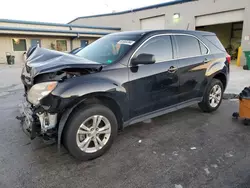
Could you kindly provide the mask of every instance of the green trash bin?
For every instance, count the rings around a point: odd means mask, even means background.
[[[8,51],[6,54],[7,64],[11,65],[12,64],[11,55]]]
[[[249,71],[250,69],[250,51],[245,51],[244,54],[245,52],[246,62],[246,64]]]
[[[10,60],[11,58],[11,64],[15,64],[15,56],[11,56]]]

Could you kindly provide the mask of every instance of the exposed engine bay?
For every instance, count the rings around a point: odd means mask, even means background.
[[[46,73],[39,75],[34,78],[34,84],[35,84],[46,81],[63,81],[70,78],[78,76],[82,76],[88,74],[90,74],[96,72],[96,70],[95,69],[91,69],[83,68],[81,69],[66,69],[50,73]]]

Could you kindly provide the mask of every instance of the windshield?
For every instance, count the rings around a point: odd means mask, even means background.
[[[76,55],[98,63],[105,64],[111,64],[117,61],[127,53],[131,48],[136,41],[139,40],[140,36],[136,35],[109,35],[99,39],[86,47],[75,54]]]

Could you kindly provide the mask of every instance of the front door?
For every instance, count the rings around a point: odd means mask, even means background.
[[[81,47],[83,48],[87,46],[88,44],[88,40],[81,40]]]
[[[39,39],[31,39],[31,47],[36,46],[42,47],[41,46],[41,40]]]
[[[174,36],[177,46],[177,53],[179,60],[179,66],[178,73],[180,81],[180,102],[185,102],[196,99],[201,98],[206,87],[206,80],[205,75],[208,62],[213,59],[213,56],[208,54],[209,52],[208,48],[197,38],[193,36],[183,35]]]
[[[137,56],[142,53],[151,54],[155,55],[156,60],[156,64],[146,65],[141,65],[134,67],[130,67],[129,74],[129,84],[130,118],[136,117],[142,115],[161,109],[172,106],[178,103],[178,97],[179,81],[177,73],[176,75],[176,70],[178,67],[178,62],[173,59],[173,55],[172,40],[169,35],[165,35],[161,36],[156,36],[150,39],[141,46],[138,51],[134,54],[132,58]]]

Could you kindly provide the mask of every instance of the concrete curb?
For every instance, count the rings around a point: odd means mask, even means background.
[[[239,95],[240,94],[230,93],[224,93],[223,98],[224,99],[228,100],[231,99],[238,99]]]

